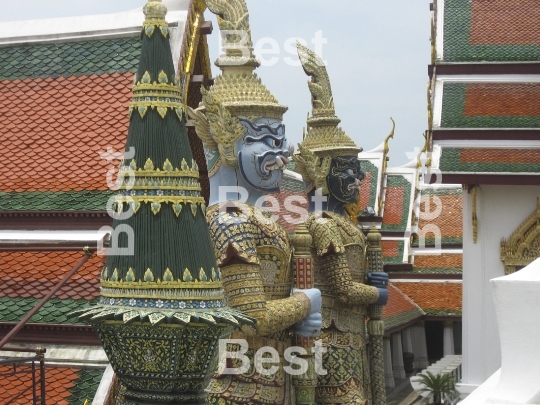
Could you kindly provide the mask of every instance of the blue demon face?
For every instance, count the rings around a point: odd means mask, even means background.
[[[247,183],[255,189],[269,193],[279,191],[279,183],[283,176],[283,171],[288,163],[291,152],[289,148],[285,134],[285,127],[280,120],[274,119],[262,118],[252,122],[243,119],[239,120],[246,130],[244,137],[238,141],[237,146],[239,166],[241,171],[242,176]]]

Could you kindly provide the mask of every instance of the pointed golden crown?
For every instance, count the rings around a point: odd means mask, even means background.
[[[225,37],[223,49],[224,53],[214,63],[222,70],[222,74],[216,78],[213,86],[207,91],[203,89],[203,95],[202,106],[195,110],[188,109],[189,116],[197,121],[196,128],[198,136],[202,139],[208,148],[219,151],[221,157],[227,166],[237,168],[236,143],[244,134],[244,130],[238,119],[243,118],[253,121],[263,117],[267,118],[282,119],[288,107],[279,104],[277,100],[266,87],[258,76],[253,72],[260,64],[253,54],[253,47],[249,22],[249,15],[245,0],[205,0],[210,11],[217,15],[219,27]]]
[[[298,53],[303,67],[306,74],[312,78],[308,84],[312,97],[312,116],[307,120],[308,130],[301,145],[304,149],[308,149],[313,152],[322,157],[349,156],[357,156],[362,151],[348,135],[338,126],[341,121],[335,114],[334,102],[329,78],[324,62],[316,53],[298,43],[297,44]]]
[[[219,27],[225,37],[223,48],[224,53],[214,62],[222,71],[222,75],[218,76],[210,90],[215,101],[219,102],[234,116],[253,120],[263,117],[281,119],[288,108],[279,104],[277,100],[270,92],[253,71],[261,64],[253,54],[253,47],[249,22],[249,14],[245,0],[206,0],[207,5],[211,12],[217,15]]]

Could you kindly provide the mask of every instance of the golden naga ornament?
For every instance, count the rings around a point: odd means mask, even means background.
[[[508,240],[504,239],[501,242],[501,260],[505,267],[505,274],[511,274],[528,265],[540,257],[540,198],[535,209],[529,216],[512,234]]]
[[[298,52],[304,71],[313,78],[308,84],[312,97],[312,116],[307,120],[308,130],[299,146],[298,152],[294,154],[293,158],[297,164],[296,169],[310,185],[307,191],[308,193],[314,189],[323,188],[323,194],[328,194],[326,179],[331,166],[331,157],[346,156],[356,156],[363,150],[338,126],[341,121],[335,114],[334,102],[329,77],[323,60],[314,52],[298,43],[297,44]]]

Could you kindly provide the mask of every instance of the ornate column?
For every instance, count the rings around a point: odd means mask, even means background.
[[[393,374],[395,379],[404,379],[406,378],[403,360],[403,351],[402,346],[401,333],[399,332],[391,335],[392,343],[392,354]]]
[[[312,244],[312,237],[309,232],[304,223],[297,227],[295,234],[291,236],[291,242],[294,248],[293,259],[295,287],[299,289],[306,289],[314,287],[313,260],[310,249]],[[316,389],[318,380],[315,368],[314,357],[311,351],[313,347],[314,339],[295,334],[296,345],[305,348],[308,354],[300,357],[305,359],[308,363],[308,369],[304,374],[293,376],[293,382],[295,389],[295,393],[296,405],[308,405],[315,404]]]
[[[384,339],[384,347],[383,351],[384,355],[384,368],[385,386],[388,388],[395,388],[395,382],[393,373],[392,360],[391,346],[390,342],[390,338],[385,336]]]
[[[373,405],[386,405],[386,400],[385,383],[387,363],[389,364],[389,372],[392,374],[390,343],[388,339],[388,350],[383,346],[384,324],[382,317],[383,307],[378,305],[369,305],[368,312],[370,319],[368,323],[368,331],[370,339],[369,351],[370,357],[370,365],[372,396],[372,401]],[[383,272],[384,263],[383,265],[382,249],[380,245],[381,235],[374,226],[369,232],[367,237],[368,241],[367,251],[368,267],[370,272]],[[394,382],[393,375],[391,378],[393,387]],[[388,362],[386,357],[388,355]]]
[[[443,350],[444,356],[450,355],[454,355],[455,354],[454,345],[453,326],[453,322],[451,321],[445,321],[444,324],[443,345],[444,349]]]

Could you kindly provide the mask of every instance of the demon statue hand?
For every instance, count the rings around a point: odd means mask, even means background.
[[[281,106],[253,71],[259,64],[253,55],[245,0],[206,0],[208,7],[217,17],[221,29],[241,31],[248,36],[226,35],[226,43],[243,45],[245,53],[240,52],[238,47],[228,46],[215,64],[223,71],[209,90],[202,88],[203,100],[199,108],[188,112],[205,147],[210,183],[210,205],[207,211],[207,219],[229,307],[244,312],[257,320],[257,329],[247,327],[235,333],[230,338],[246,340],[248,347],[246,354],[250,362],[248,370],[236,375],[226,374],[217,375],[208,388],[210,404],[291,404],[290,376],[284,372],[282,355],[290,343],[289,331],[295,330],[309,336],[319,333],[322,324],[320,291],[315,289],[290,291],[294,281],[291,266],[292,249],[287,232],[262,208],[265,194],[279,191],[279,184],[292,150],[289,150],[282,118],[288,107]],[[254,362],[256,351],[263,347],[276,349],[281,359],[277,372],[267,372]],[[239,367],[242,362],[232,360],[232,367]],[[301,326],[302,319],[310,329]]]
[[[316,396],[316,404],[371,404],[370,370],[366,351],[365,334],[365,324],[368,304],[386,304],[388,279],[386,273],[376,273],[369,278],[366,271],[366,238],[362,232],[345,214],[345,205],[357,202],[360,184],[364,176],[357,158],[360,149],[338,125],[340,121],[335,112],[330,84],[324,63],[315,53],[298,44],[299,55],[305,72],[314,78],[308,83],[312,96],[313,112],[308,121],[308,131],[293,158],[296,162],[296,170],[303,176],[309,198],[309,214],[305,224],[312,237],[312,254],[315,266],[315,286],[321,290],[323,298],[322,308],[323,326],[321,337],[328,350],[323,356],[323,366],[329,372],[325,375],[319,375]]]

